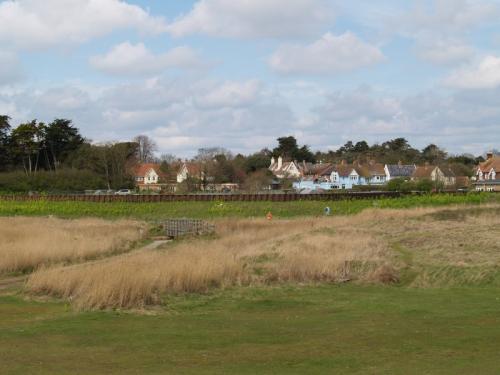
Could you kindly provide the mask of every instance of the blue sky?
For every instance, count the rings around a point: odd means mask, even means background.
[[[87,137],[97,142],[129,139],[138,134],[146,134],[155,139],[161,152],[187,157],[195,154],[199,147],[222,146],[237,152],[249,153],[274,144],[277,137],[291,134],[314,149],[326,150],[339,147],[348,140],[366,140],[371,143],[402,136],[419,148],[436,142],[452,153],[482,153],[492,148],[499,148],[500,130],[500,2],[493,0],[350,1],[332,0],[218,0],[177,1],[115,0],[7,0],[0,3],[0,112],[11,116],[14,124],[34,118],[48,122],[57,117],[71,118]]]

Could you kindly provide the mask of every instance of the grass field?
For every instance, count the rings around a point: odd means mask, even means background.
[[[28,278],[27,289],[36,295],[50,295],[70,300],[75,307],[82,309],[121,308],[140,308],[150,305],[161,305],[163,296],[167,294],[208,292],[213,289],[241,286],[276,285],[290,283],[373,283],[378,284],[402,282],[413,287],[440,287],[489,284],[498,282],[500,258],[500,205],[495,204],[474,208],[423,208],[404,210],[369,209],[358,215],[270,221],[263,219],[237,219],[217,221],[217,233],[214,237],[185,240],[155,251],[142,251],[129,255],[113,257],[100,262],[47,268],[36,271]]]
[[[444,201],[427,201],[421,208],[402,210],[370,208],[356,215],[283,219],[269,222],[264,219],[216,219],[217,235],[206,238],[188,239],[146,253],[141,250],[74,265],[52,265],[34,272],[25,285],[16,284],[3,289],[0,276],[0,374],[7,374],[105,374],[197,374],[201,373],[270,374],[496,374],[500,371],[500,205],[480,196],[483,204],[442,206]],[[416,202],[406,200],[397,204],[411,206]]]
[[[14,201],[0,201],[0,216],[11,216],[15,215],[32,216],[39,216],[54,215],[67,218],[84,217],[119,218],[131,218],[145,220],[156,220],[168,217],[185,217],[206,219],[232,217],[264,217],[268,212],[272,212],[275,218],[288,218],[306,216],[321,216],[326,205],[330,207],[333,214],[352,214],[360,212],[367,208],[407,208],[423,206],[440,206],[458,204],[472,204],[500,202],[500,195],[484,193],[472,193],[466,195],[454,196],[445,194],[441,195],[413,196],[391,199],[376,199],[336,201],[325,202],[321,201],[269,202],[174,202],[152,203],[131,203],[115,202],[111,203],[31,201],[26,202]]]
[[[465,287],[453,289],[433,289],[347,285],[339,286],[322,286],[236,289],[202,296],[178,296],[169,299],[167,312],[151,315],[111,312],[73,313],[64,303],[24,301],[20,296],[0,296],[0,374],[222,374],[402,374],[499,374],[500,368],[500,289],[491,287]]]

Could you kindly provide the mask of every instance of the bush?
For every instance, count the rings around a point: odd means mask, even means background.
[[[436,184],[432,182],[433,181],[427,179],[423,179],[423,180],[418,181],[417,185],[416,183],[417,190],[422,191],[429,192],[433,190],[436,185]]]
[[[31,176],[27,176],[24,172],[18,171],[19,172],[0,173],[0,191],[8,193],[15,193],[32,191],[45,192],[67,192],[80,191],[94,189],[101,189],[106,188],[107,184],[103,178],[92,171],[84,170],[67,169],[54,172],[44,171],[40,171]]]

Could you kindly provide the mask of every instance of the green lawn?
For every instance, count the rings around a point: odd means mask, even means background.
[[[163,374],[167,373],[184,374],[257,374],[332,373],[347,374],[500,374],[500,289],[488,287],[449,289],[421,289],[401,287],[363,287],[352,285],[334,286],[324,285],[313,287],[295,287],[235,289],[205,296],[170,297],[163,310],[155,315],[109,312],[75,313],[63,303],[26,301],[17,296],[0,296],[0,374]]]
[[[373,207],[386,208],[407,208],[421,206],[440,206],[454,204],[475,204],[493,202],[500,202],[500,195],[483,193],[479,194],[474,193],[462,196],[440,195],[412,196],[401,198],[334,201],[305,201],[283,202],[174,202],[152,203],[130,203],[116,202],[110,203],[76,202],[67,201],[63,202],[37,201],[28,202],[14,201],[0,201],[0,216],[21,215],[56,215],[62,217],[76,217],[87,216],[109,218],[127,217],[145,220],[155,220],[170,217],[211,218],[234,217],[264,217],[268,212],[272,212],[275,218],[284,218],[322,215],[325,207],[329,206],[334,214],[348,214],[357,213],[364,209]]]

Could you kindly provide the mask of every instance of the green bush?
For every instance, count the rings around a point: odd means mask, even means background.
[[[430,180],[426,179],[424,179],[419,181],[418,181],[416,185],[417,190],[422,191],[429,192],[433,190],[436,186],[435,183]]]
[[[28,177],[24,172],[19,172],[0,173],[0,191],[7,193],[19,193],[31,191],[44,192],[66,192],[83,191],[89,189],[101,189],[106,188],[106,183],[103,178],[91,171],[85,170],[66,169],[55,172],[41,171]]]

